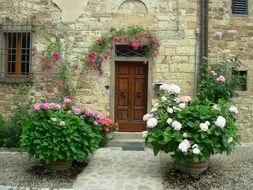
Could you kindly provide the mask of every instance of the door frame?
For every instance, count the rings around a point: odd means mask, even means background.
[[[115,53],[112,57],[111,62],[111,66],[110,73],[111,71],[110,78],[110,117],[115,121],[115,81],[115,65],[117,61],[137,62],[139,62],[147,60],[148,62],[148,74],[147,79],[148,77],[147,90],[147,108],[146,112],[148,112],[148,110],[150,110],[152,104],[151,100],[152,94],[152,67],[153,63],[151,59],[148,59],[144,57],[123,57],[115,56]]]

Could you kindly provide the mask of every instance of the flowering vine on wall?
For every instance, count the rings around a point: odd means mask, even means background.
[[[92,69],[97,70],[102,76],[103,72],[103,71],[102,67],[105,62],[105,61],[109,59],[114,49],[114,44],[127,44],[132,47],[134,51],[144,47],[144,46],[148,48],[144,55],[147,59],[156,57],[157,54],[159,49],[160,45],[156,37],[149,31],[141,27],[137,26],[130,26],[132,27],[123,28],[119,29],[111,28],[109,32],[105,34],[104,34],[94,42],[90,46],[86,56],[86,62],[90,65]],[[144,64],[148,63],[144,60]]]

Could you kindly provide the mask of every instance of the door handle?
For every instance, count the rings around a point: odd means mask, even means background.
[[[136,95],[140,97],[141,96],[143,95],[143,92],[139,91],[138,92],[137,90]]]
[[[126,92],[123,90],[120,91],[120,96],[125,97],[126,96]]]

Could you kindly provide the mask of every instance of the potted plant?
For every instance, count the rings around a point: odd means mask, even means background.
[[[235,114],[239,113],[235,106],[231,106],[225,101],[220,100],[217,104],[214,104],[207,99],[203,100],[196,99],[192,100],[189,96],[178,97],[178,93],[180,92],[180,86],[164,84],[160,86],[161,96],[157,104],[156,103],[150,112],[142,117],[146,121],[148,130],[144,132],[144,137],[146,138],[146,142],[152,145],[155,156],[161,151],[167,153],[171,153],[172,160],[179,169],[194,175],[201,173],[207,168],[208,161],[211,155],[225,152],[229,155],[233,149],[239,142],[239,138],[237,132]]]
[[[80,161],[87,157],[91,153],[95,151],[99,146],[100,138],[98,134],[93,131],[91,126],[83,121],[80,117],[81,110],[74,106],[71,99],[65,98],[63,105],[52,103],[35,104],[32,112],[24,117],[22,123],[23,129],[20,141],[20,147],[22,151],[27,151],[31,159],[32,158],[36,158],[46,165],[47,168],[57,170],[63,170],[67,169],[71,166],[71,162],[75,160]]]

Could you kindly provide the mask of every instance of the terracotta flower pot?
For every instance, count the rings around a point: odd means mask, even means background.
[[[177,169],[181,171],[182,172],[184,172],[194,176],[194,175],[198,175],[204,172],[208,167],[208,161],[197,161],[197,162],[190,159],[189,159],[183,164],[176,164]]]
[[[59,160],[48,164],[45,164],[45,168],[49,170],[62,171],[69,169],[72,165],[72,161]]]

